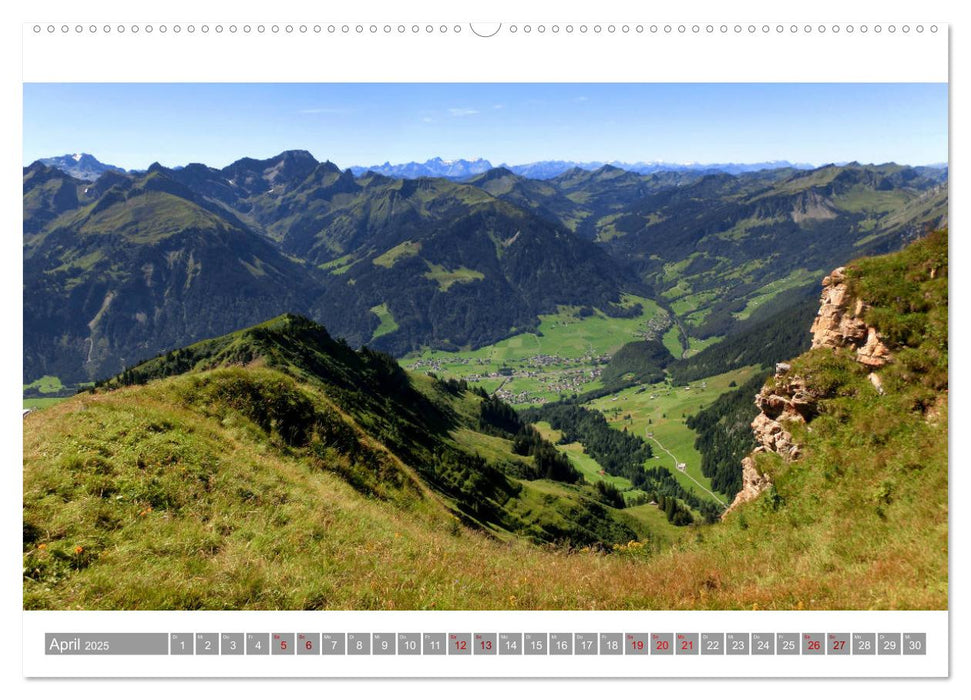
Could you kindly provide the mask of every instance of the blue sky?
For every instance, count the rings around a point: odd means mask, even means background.
[[[84,151],[119,167],[144,168],[156,160],[169,167],[199,161],[219,168],[243,156],[264,158],[288,149],[305,149],[342,167],[427,159],[438,155],[447,159],[483,157],[495,163],[517,164],[550,159],[691,162],[751,162],[785,160],[817,164],[845,161],[927,164],[947,161],[947,84],[567,84],[25,84],[24,89],[24,165],[44,157]]]

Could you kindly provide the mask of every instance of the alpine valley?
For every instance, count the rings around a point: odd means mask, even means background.
[[[24,419],[24,606],[47,609],[436,609],[947,608],[948,169],[891,164],[667,166],[549,162],[502,168],[481,160],[342,169],[300,150],[265,159],[244,158],[220,169],[201,164],[127,172],[83,154],[34,162],[23,174]]]

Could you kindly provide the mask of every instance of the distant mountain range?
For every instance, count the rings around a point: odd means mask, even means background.
[[[656,162],[589,161],[584,162],[557,160],[539,161],[527,164],[494,166],[490,161],[483,158],[450,160],[435,157],[422,163],[416,162],[393,164],[389,162],[379,165],[349,167],[356,177],[372,172],[394,178],[411,179],[422,177],[433,177],[462,181],[489,171],[497,167],[505,168],[514,173],[532,179],[550,179],[576,168],[592,172],[606,165],[639,174],[651,174],[661,172],[673,172],[707,174],[718,173],[737,174],[777,168],[813,169],[813,165],[805,163],[792,163],[788,161],[775,161],[751,163],[715,163],[711,164]],[[58,169],[78,179],[92,182],[109,170],[124,173],[144,172],[137,170],[130,170],[100,162],[95,156],[85,153],[77,153],[39,159],[41,163]]]
[[[661,172],[724,173],[733,174],[780,168],[812,169],[812,164],[778,161],[754,163],[687,164],[660,162],[589,161],[585,162],[554,160],[549,160],[517,165],[500,165],[513,173],[533,179],[550,179],[577,168],[588,171],[595,171],[606,165],[639,174],[650,174]],[[481,158],[473,160],[445,160],[436,157],[423,163],[413,162],[398,164],[385,163],[368,167],[352,166],[351,170],[356,175],[361,175],[369,171],[392,177],[406,178],[425,177],[438,177],[461,180],[487,172],[495,167],[489,161]]]
[[[369,167],[357,166],[351,166],[350,170],[356,175],[360,176],[369,171],[391,177],[400,178],[441,177],[456,180],[462,180],[489,170],[494,167],[489,161],[481,158],[472,160],[445,160],[439,157],[435,157],[422,163],[412,162],[397,164],[386,163]]]
[[[793,302],[788,293],[817,287],[821,274],[860,255],[893,250],[947,219],[947,169],[894,165],[831,165],[811,170],[783,167],[736,174],[685,170],[641,174],[606,164],[592,171],[575,166],[550,179],[528,178],[507,168],[493,168],[458,182],[448,177],[405,178],[343,170],[304,151],[288,151],[268,159],[243,158],[221,169],[195,163],[176,169],[154,164],[143,172],[124,172],[107,165],[94,182],[38,161],[23,170],[24,376],[28,382],[48,373],[72,381],[100,378],[154,354],[251,325],[286,312],[304,314],[355,345],[367,344],[399,356],[424,348],[475,348],[538,327],[539,317],[566,305],[616,316],[632,312],[620,304],[624,291],[651,297],[677,316],[686,334],[703,339],[728,335],[739,322],[760,318]],[[95,166],[81,154],[64,165],[92,170]],[[470,170],[453,162],[452,173]]]

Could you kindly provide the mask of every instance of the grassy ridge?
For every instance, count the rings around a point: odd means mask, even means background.
[[[807,425],[793,425],[793,439],[804,447],[805,458],[788,464],[772,453],[759,455],[758,468],[771,474],[775,485],[769,494],[728,517],[728,527],[717,534],[730,538],[732,528],[744,534],[753,531],[777,544],[767,552],[781,562],[787,548],[796,575],[811,567],[821,570],[827,585],[843,590],[859,584],[874,601],[867,607],[948,607],[948,232],[936,231],[899,253],[861,260],[847,267],[851,297],[866,302],[865,319],[876,327],[894,355],[891,363],[879,370],[881,391],[869,380],[869,369],[855,361],[852,349],[810,351],[791,362],[791,374],[804,378],[817,400],[818,416]],[[737,545],[748,539],[741,534],[734,536]]]
[[[570,556],[465,528],[444,499],[428,490],[411,470],[340,415],[332,434],[351,429],[360,443],[359,460],[346,458],[347,449],[301,449],[281,418],[247,414],[240,382],[287,391],[306,391],[271,369],[218,369],[98,394],[85,394],[28,419],[25,436],[24,539],[25,608],[169,609],[224,608],[420,608],[463,607],[470,595],[482,598],[476,605],[502,607],[515,598],[524,608],[557,600],[568,606],[585,605],[566,577],[539,596],[529,589]],[[515,515],[537,527],[569,529],[585,516],[570,488],[549,482],[534,482],[512,506]],[[504,591],[486,593],[485,583],[527,555],[543,559],[541,569],[507,585]],[[653,550],[670,539],[665,535],[654,545],[642,518],[624,518],[644,535],[640,549]],[[582,555],[596,565],[603,556]]]
[[[571,546],[611,544],[635,535],[615,517],[612,510],[601,505],[594,489],[584,485],[562,486],[557,499],[540,508],[523,508],[520,501],[528,501],[541,478],[554,478],[536,456],[524,459],[514,453],[510,435],[497,439],[483,422],[485,405],[481,397],[468,392],[461,384],[406,374],[391,357],[366,349],[356,352],[342,341],[334,341],[321,326],[300,317],[283,316],[255,327],[180,349],[129,369],[104,384],[111,387],[170,377],[188,372],[190,377],[224,366],[271,367],[281,375],[269,388],[249,386],[245,381],[225,391],[239,395],[239,407],[266,429],[272,428],[292,436],[289,445],[316,453],[331,448],[346,451],[356,444],[343,437],[334,444],[331,423],[314,408],[320,402],[357,423],[371,441],[381,445],[420,474],[421,479],[443,497],[451,509],[466,522],[506,538],[512,533],[540,542],[554,542]],[[355,484],[362,474],[344,474]]]

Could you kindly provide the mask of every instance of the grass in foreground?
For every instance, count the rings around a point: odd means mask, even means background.
[[[808,463],[789,479],[778,475],[781,505],[768,497],[714,527],[686,529],[687,538],[662,554],[664,530],[647,546],[636,543],[608,554],[541,547],[518,540],[504,541],[465,528],[430,498],[415,499],[409,507],[355,490],[335,472],[316,468],[267,439],[241,415],[207,416],[175,404],[162,383],[78,397],[25,419],[24,604],[27,609],[475,609],[946,608],[946,581],[936,584],[946,567],[946,512],[931,495],[943,486],[928,468],[914,493],[891,486],[894,503],[884,504],[880,467],[845,469],[837,487]],[[893,459],[893,469],[911,468],[938,440]]]

